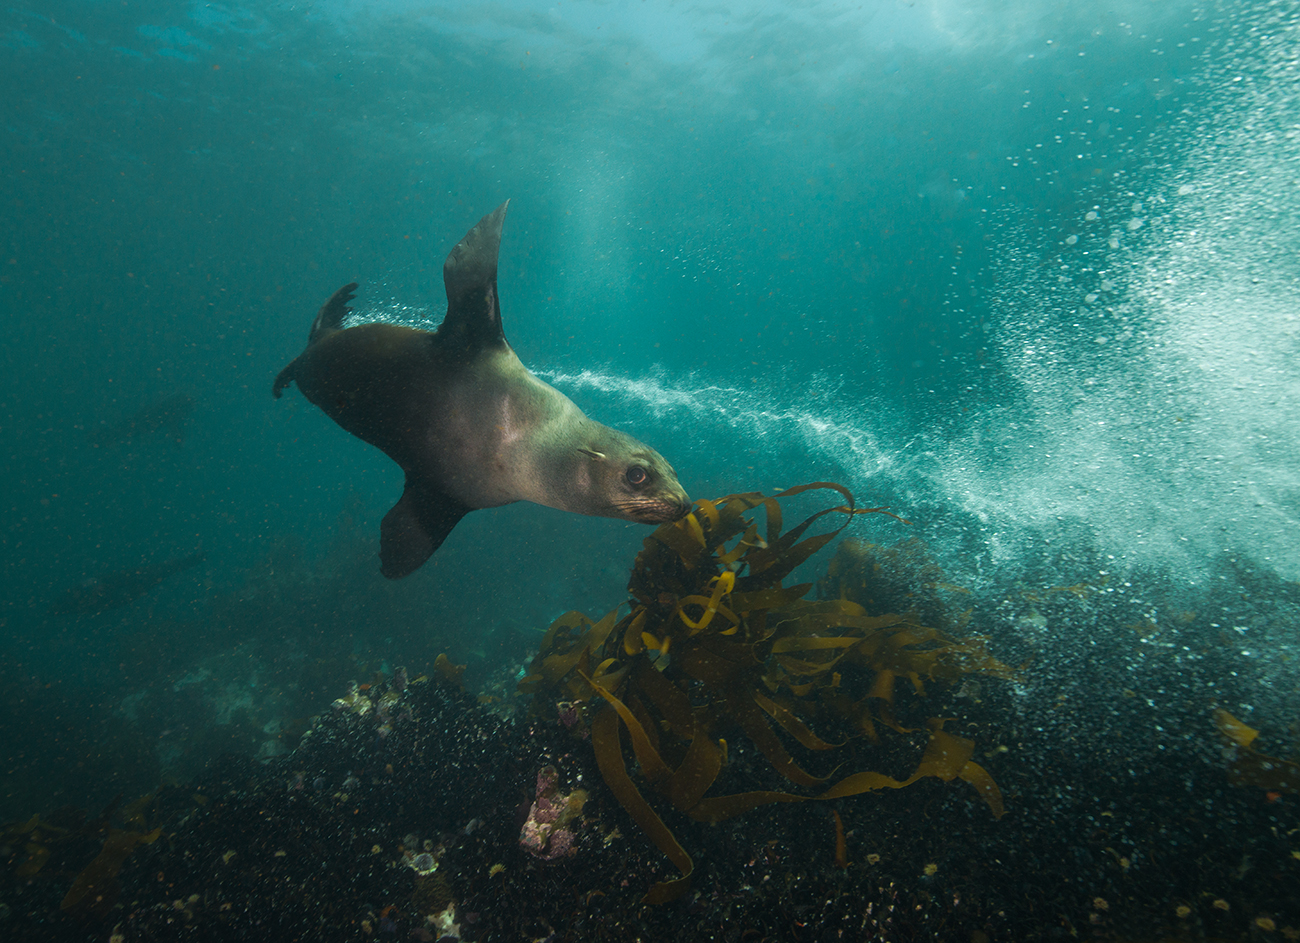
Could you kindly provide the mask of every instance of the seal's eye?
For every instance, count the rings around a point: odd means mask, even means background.
[[[625,474],[627,481],[633,485],[638,485],[642,484],[647,480],[648,476],[646,471],[643,467],[634,465],[628,468]]]

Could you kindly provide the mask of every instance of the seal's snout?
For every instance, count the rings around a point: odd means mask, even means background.
[[[661,494],[657,496],[615,502],[616,511],[615,515],[646,524],[660,524],[673,522],[681,519],[691,512],[692,506],[688,497],[683,492],[679,494]]]

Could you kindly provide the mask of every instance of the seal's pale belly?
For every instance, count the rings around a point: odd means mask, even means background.
[[[445,396],[430,403],[421,465],[435,472],[457,498],[474,508],[496,507],[522,500],[536,501],[547,491],[537,483],[549,459],[547,426],[586,422],[586,417],[570,400],[529,373],[512,351],[496,352],[459,372],[448,384]]]

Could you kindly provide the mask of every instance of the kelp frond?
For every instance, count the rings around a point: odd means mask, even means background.
[[[520,690],[589,706],[592,741],[601,775],[625,809],[681,873],[679,878],[654,885],[646,901],[666,902],[687,889],[693,862],[629,775],[623,733],[645,783],[677,809],[700,821],[717,822],[766,804],[840,798],[884,788],[899,789],[926,777],[970,782],[997,817],[1004,813],[1000,794],[990,775],[972,759],[974,742],[943,731],[943,720],[928,721],[928,743],[914,774],[902,780],[866,770],[835,779],[806,770],[786,747],[787,739],[814,753],[834,754],[856,737],[879,742],[879,727],[906,732],[893,715],[896,684],[906,682],[920,696],[927,680],[949,681],[971,672],[1007,678],[1012,671],[987,653],[982,638],[959,640],[919,623],[913,614],[872,614],[851,598],[804,600],[814,584],[783,585],[793,571],[837,536],[858,514],[889,513],[880,508],[857,509],[851,492],[836,483],[816,482],[767,496],[753,492],[698,502],[687,518],[658,527],[637,556],[629,582],[630,612],[620,618],[617,609],[595,622],[579,612],[567,613],[550,626]],[[784,779],[810,793],[765,790],[708,796],[721,771],[726,747],[718,731],[738,725]],[[784,531],[781,500],[812,490],[832,490],[843,499]],[[812,526],[829,515],[844,515],[834,529],[807,537]],[[817,723],[835,727],[840,739],[826,740],[813,729]],[[766,517],[763,532],[750,513],[761,507]],[[846,674],[867,683],[845,684]]]

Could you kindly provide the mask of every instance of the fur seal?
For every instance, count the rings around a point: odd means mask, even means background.
[[[434,332],[386,323],[370,323],[342,329],[357,283],[341,287],[321,308],[313,324],[306,349],[277,376],[272,391],[277,399],[290,382],[345,430],[387,453],[405,472],[405,491],[381,522],[381,573],[393,580],[415,572],[437,549],[467,512],[525,500],[571,512],[654,524],[679,519],[692,507],[673,470],[659,453],[628,435],[589,419],[571,400],[530,373],[505,340],[497,292],[498,251],[508,201],[480,221],[450,252],[442,269],[449,307],[442,325]]]
[[[139,567],[103,573],[63,592],[49,609],[52,615],[96,615],[126,606],[150,592],[156,586],[174,575],[196,567],[205,560],[206,554],[201,550],[187,556],[175,558],[159,563],[145,564]]]

